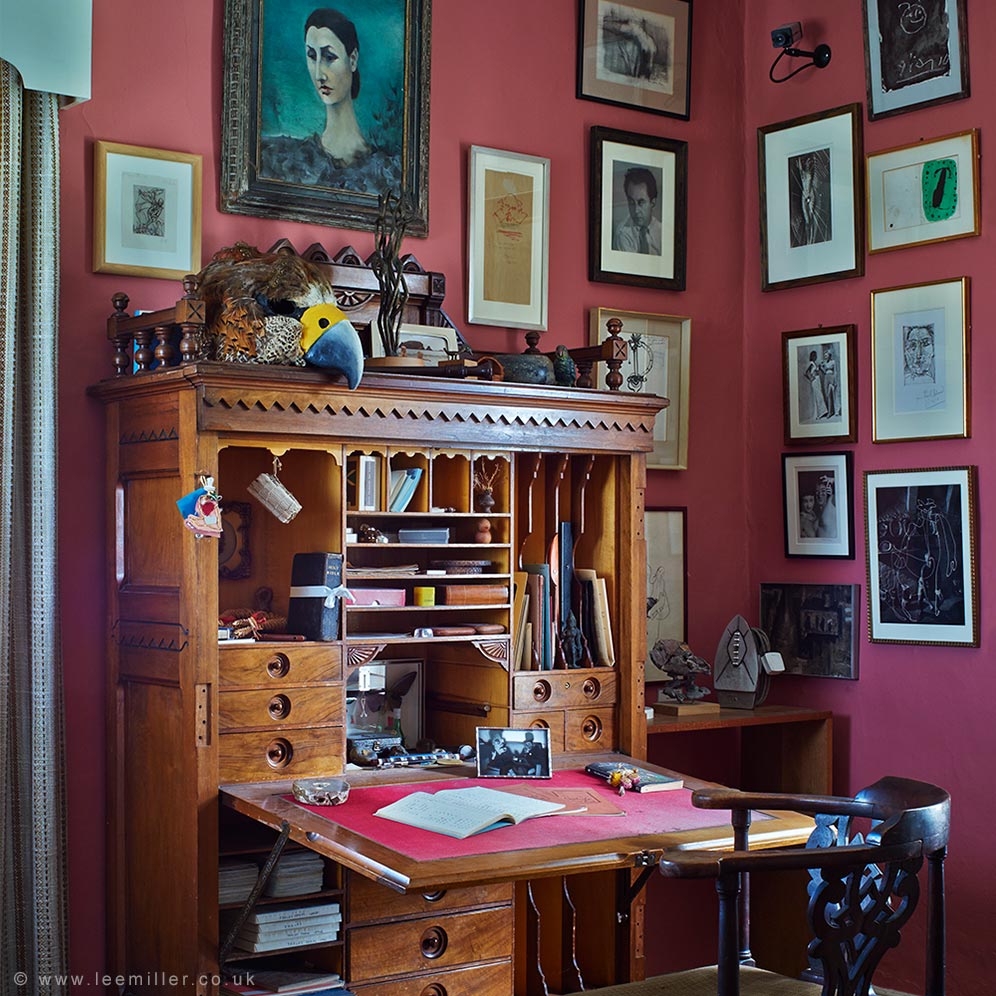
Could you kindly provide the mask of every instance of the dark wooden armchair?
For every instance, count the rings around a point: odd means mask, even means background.
[[[899,943],[901,929],[915,910],[920,894],[918,874],[925,858],[928,864],[926,996],[944,996],[944,913],[943,864],[949,832],[950,800],[948,793],[932,784],[888,776],[859,792],[853,799],[785,794],[746,793],[724,789],[694,791],[693,804],[702,808],[731,810],[737,848],[731,852],[709,851],[665,852],[658,866],[665,878],[715,878],[719,901],[718,965],[590,991],[585,996],[798,996],[868,996],[873,974],[885,952]],[[752,968],[740,921],[741,878],[771,870],[809,869],[808,920],[813,939],[808,946],[812,968],[800,981]],[[807,813],[816,817],[816,827],[806,846],[753,852],[742,848],[752,811],[773,809]],[[870,823],[864,834],[856,833],[861,819]]]

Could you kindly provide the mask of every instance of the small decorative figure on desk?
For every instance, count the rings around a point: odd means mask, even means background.
[[[664,639],[657,642],[649,652],[650,662],[661,671],[667,679],[661,693],[661,700],[679,703],[694,702],[709,695],[709,690],[695,684],[695,675],[702,673],[707,673],[711,670],[708,662],[694,654],[688,645],[673,639]]]
[[[491,525],[490,520],[486,518],[482,518],[477,522],[474,542],[480,544],[492,543]]]
[[[489,513],[495,505],[494,488],[499,479],[502,465],[496,460],[481,458],[478,462],[473,475],[473,483],[475,495],[475,504],[478,511]]]

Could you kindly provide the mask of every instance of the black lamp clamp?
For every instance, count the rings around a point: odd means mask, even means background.
[[[769,79],[775,83],[785,82],[806,68],[813,66],[822,69],[830,63],[832,54],[829,46],[825,44],[818,45],[812,52],[794,48],[794,44],[802,38],[803,30],[800,22],[793,22],[772,30],[771,35],[772,46],[781,50],[769,70]],[[801,57],[810,60],[783,77],[774,76],[775,67],[785,55],[792,57]]]

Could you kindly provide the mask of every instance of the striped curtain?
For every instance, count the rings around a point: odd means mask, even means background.
[[[57,592],[57,375],[55,342],[58,325],[59,257],[59,169],[58,96],[24,89],[17,69],[0,59],[0,842],[0,903],[0,991],[23,994],[65,993],[65,980],[56,978],[67,971],[66,850],[62,667]]]

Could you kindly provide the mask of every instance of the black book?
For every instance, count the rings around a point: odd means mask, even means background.
[[[342,554],[329,552],[296,553],[293,560],[287,627],[288,632],[303,635],[307,640],[322,641],[338,640],[339,628],[340,599],[330,593],[342,584]]]

